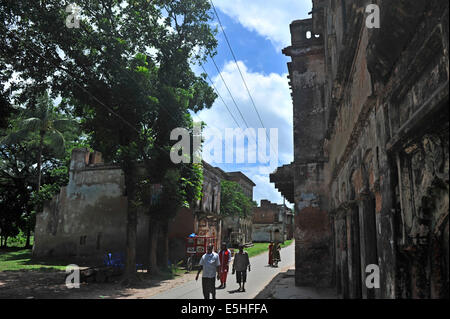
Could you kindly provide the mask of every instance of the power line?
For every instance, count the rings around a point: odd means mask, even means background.
[[[112,114],[114,115],[121,120],[131,128],[139,134],[141,133],[130,123],[120,115],[118,114],[99,100],[92,94],[82,86],[76,81],[72,81],[86,93],[91,96],[94,100],[102,106],[108,111]],[[21,44],[26,46],[30,48],[33,52],[45,60],[58,69],[62,70],[63,71],[67,74],[73,79],[75,78],[68,70],[60,66],[54,64],[54,63],[43,56],[33,48],[31,46],[27,46],[24,42],[13,34],[10,33],[13,37],[17,39]]]
[[[260,122],[263,127],[265,128],[265,127],[262,120],[260,115],[256,107],[255,103],[248,87],[246,81],[240,68],[237,60],[233,50],[227,36],[220,19],[213,2],[214,1],[210,0],[212,6],[215,14],[218,20],[220,26],[223,33],[228,46],[232,55],[245,87],[254,108],[258,116]]]
[[[270,142],[270,138],[268,134],[267,130],[258,111],[255,103],[242,72],[240,67],[239,66],[237,59],[231,46],[230,42],[226,33],[224,29],[221,21],[217,11],[212,0],[210,0],[213,10],[223,33],[229,49],[231,53],[240,75],[253,106],[256,112],[260,122],[262,126],[265,130],[266,136],[267,137],[269,141],[270,147],[272,147],[272,143]]]
[[[14,35],[12,33],[12,36],[16,38],[22,45],[29,47],[32,51],[43,59],[45,60],[58,69],[62,70],[63,71],[67,74],[74,80],[73,82],[102,106],[107,110],[114,115],[139,134],[141,133],[141,132],[125,119],[99,100],[91,93],[77,82],[72,74],[66,69],[53,63],[43,56],[33,48],[24,43],[24,41],[18,38]],[[154,146],[155,147],[166,153],[166,154],[170,156],[170,152],[169,152],[165,149],[157,144],[153,144]]]
[[[240,127],[240,126],[230,110],[228,106],[225,102],[225,101],[217,89],[209,75],[203,65],[201,65],[202,68],[211,84],[211,85],[216,92],[219,97],[225,106],[229,113],[232,118],[238,127]]]
[[[213,57],[211,57],[211,61],[212,60],[215,67],[225,86],[231,98],[239,113],[241,117],[247,128],[249,128],[249,127],[242,113],[233,96],[225,80],[222,75],[220,70],[217,65]]]

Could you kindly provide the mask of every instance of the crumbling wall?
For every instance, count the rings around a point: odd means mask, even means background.
[[[448,2],[435,0],[410,2],[394,1],[378,1],[381,14],[381,29],[368,29],[365,24],[366,14],[364,1],[351,1],[313,0],[313,19],[294,21],[291,25],[292,45],[282,51],[293,59],[288,65],[294,111],[294,163],[289,166],[293,179],[282,174],[286,169],[275,172],[271,178],[280,190],[296,202],[296,280],[299,285],[310,284],[302,272],[319,280],[327,277],[327,272],[321,272],[319,262],[331,261],[331,281],[343,298],[436,298],[448,297],[448,192],[449,188],[448,167],[448,83],[449,73],[448,50]],[[368,288],[365,283],[367,265],[377,265],[380,271],[380,288]],[[328,243],[330,258],[323,250],[323,261],[319,257],[321,243]],[[313,38],[305,39],[305,30],[310,30]],[[325,226],[329,222],[329,231]]]
[[[94,159],[89,160],[89,151],[85,149],[75,149],[72,154],[69,175],[69,182],[67,186],[62,188],[59,194],[44,206],[43,212],[37,214],[35,233],[35,243],[33,249],[33,256],[87,256],[101,260],[106,252],[124,252],[125,248],[127,200],[125,196],[124,177],[120,168],[106,165]],[[139,242],[143,242],[146,237],[147,229],[144,215],[139,212],[138,221],[138,236]]]
[[[328,203],[324,181],[324,162],[326,162],[323,145],[327,127],[326,119],[328,112],[325,102],[325,65],[323,35],[314,32],[311,19],[293,21],[291,25],[292,46],[282,50],[284,54],[292,57],[292,62],[288,64],[290,82],[292,89],[294,124],[294,183],[293,192],[296,212],[294,230],[294,234],[296,249],[296,285],[316,285],[327,286],[331,285],[331,228],[327,211]]]

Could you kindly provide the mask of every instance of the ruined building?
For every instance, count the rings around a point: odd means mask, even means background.
[[[33,255],[38,257],[47,256],[70,256],[101,260],[106,252],[125,252],[126,244],[127,202],[125,184],[123,172],[119,166],[103,163],[101,153],[81,148],[73,150],[70,163],[68,185],[61,188],[60,193],[44,205],[43,211],[37,214]],[[177,263],[186,257],[186,237],[192,233],[202,236],[215,237],[217,250],[222,240],[232,244],[231,238],[236,238],[238,243],[251,243],[251,218],[224,218],[220,215],[221,181],[225,179],[238,182],[243,188],[246,195],[252,198],[254,184],[247,176],[240,172],[225,172],[202,161],[203,173],[202,198],[190,208],[180,207],[174,217],[169,221],[168,230],[169,262]],[[141,206],[138,210],[137,231],[137,259],[142,263],[146,262],[149,249],[148,245],[149,229],[149,213]],[[161,191],[161,185],[153,184],[152,199]]]
[[[282,51],[293,60],[288,65],[294,116],[294,162],[279,169],[271,175],[271,180],[287,199],[295,204],[296,285],[333,285],[343,298],[440,298],[449,296],[449,228],[448,223],[449,201],[449,57],[449,24],[448,1],[439,0],[421,1],[371,1],[379,7],[380,28],[369,28],[373,16],[366,12],[367,2],[359,0],[313,0],[312,19],[294,21],[291,25],[292,45]],[[366,285],[367,265],[378,265],[380,272],[380,287],[372,288]]]
[[[272,203],[268,200],[261,200],[259,207],[255,207],[253,211],[253,216],[252,220],[253,224],[252,238],[254,242],[264,242],[279,241],[283,242],[293,238],[293,215],[291,210],[285,204],[281,205],[274,203]]]
[[[248,245],[252,243],[252,216],[243,217],[237,216],[227,216],[222,218],[222,223],[223,235],[222,240],[232,247],[238,247],[239,244]],[[232,172],[224,172],[221,168],[215,167],[221,177],[221,179],[238,183],[241,187],[244,194],[246,196],[253,202],[253,189],[256,185],[253,181],[240,171]]]
[[[36,215],[35,239],[33,249],[33,255],[38,257],[49,256],[65,256],[82,257],[102,261],[104,254],[108,252],[118,253],[126,251],[127,199],[123,172],[119,166],[104,163],[99,152],[91,152],[87,149],[81,148],[72,150],[69,172],[69,181],[67,186],[61,188],[60,193],[44,205],[44,210]],[[220,207],[220,189],[221,173],[203,161],[203,182],[202,199],[192,208],[180,208],[175,216],[169,223],[168,235],[169,241],[169,261],[176,262],[185,257],[185,237],[194,232],[203,236],[215,237],[218,243],[221,239],[221,221],[219,217]],[[139,262],[145,263],[148,252],[149,216],[143,207],[138,209],[136,254]],[[159,185],[155,183],[155,195]]]

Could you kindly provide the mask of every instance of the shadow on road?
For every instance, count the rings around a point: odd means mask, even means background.
[[[227,292],[230,294],[239,293],[243,293],[246,291],[241,291],[238,289],[234,290],[231,290]]]
[[[276,275],[270,282],[254,299],[336,299],[337,297],[333,288],[309,287],[299,287],[295,286],[295,269],[290,269]]]
[[[42,299],[95,299],[99,298],[103,299],[110,298],[144,298],[152,293],[151,290],[155,289],[159,290],[169,283],[174,278],[169,274],[162,274],[159,276],[151,276],[145,273],[138,273],[139,282],[131,286],[125,287],[120,284],[119,280],[105,283],[81,283],[79,289],[68,289],[65,284],[65,279],[66,275],[65,271],[46,270],[44,271],[36,270],[34,271],[6,271],[0,272],[0,299],[27,299],[31,298]]]

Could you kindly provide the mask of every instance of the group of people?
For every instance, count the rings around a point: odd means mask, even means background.
[[[216,295],[215,281],[220,279],[220,286],[216,289],[225,289],[230,264],[232,260],[232,275],[236,274],[236,280],[239,285],[238,292],[245,292],[245,285],[247,277],[247,269],[250,273],[251,268],[248,253],[244,249],[244,245],[239,245],[239,251],[233,257],[231,251],[227,248],[227,244],[223,242],[219,253],[214,253],[212,244],[207,247],[207,251],[201,258],[199,264],[200,267],[196,276],[196,280],[198,280],[200,274],[203,270],[202,279],[202,286],[203,294],[205,299],[210,299],[210,294],[214,300]],[[278,267],[278,263],[281,261],[280,254],[281,247],[279,242],[271,242],[269,245],[269,265],[273,267]]]
[[[239,285],[238,291],[245,292],[245,285],[247,277],[247,268],[249,272],[251,269],[248,253],[244,251],[244,246],[239,244],[239,251],[233,257],[230,250],[227,247],[226,243],[222,243],[221,249],[218,254],[213,251],[213,245],[209,245],[207,248],[207,252],[201,258],[199,264],[200,267],[196,276],[196,280],[198,280],[200,274],[203,270],[202,279],[202,284],[203,294],[205,299],[210,299],[210,295],[212,295],[212,299],[215,299],[216,293],[215,281],[217,275],[217,280],[220,280],[220,285],[217,289],[225,289],[227,277],[229,270],[229,265],[233,259],[232,268],[232,275],[236,274],[236,280]]]
[[[280,243],[276,242],[271,242],[269,245],[268,255],[269,253],[268,261],[268,265],[272,267],[278,267],[278,264],[281,260],[280,253],[281,247]]]

